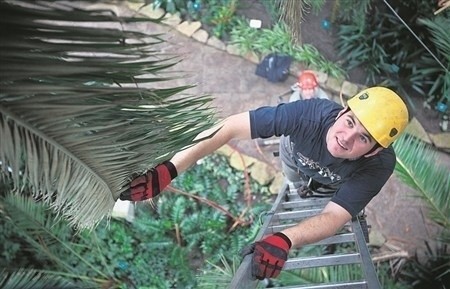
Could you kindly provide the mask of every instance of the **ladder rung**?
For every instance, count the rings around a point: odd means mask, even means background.
[[[319,196],[312,196],[305,198],[301,198],[297,192],[295,191],[288,191],[286,194],[290,201],[291,200],[295,200],[299,199],[302,200],[309,199],[320,200],[322,199],[330,201],[329,200],[331,199],[332,195],[331,193],[330,196],[323,195]]]
[[[340,234],[329,237],[313,244],[310,245],[322,245],[337,244],[342,243],[355,242],[355,237],[354,233],[343,233],[345,234]]]
[[[301,200],[296,200],[285,202],[282,203],[282,207],[286,209],[289,208],[295,208],[314,207],[318,207],[322,208],[330,201],[327,199],[299,199]]]
[[[285,264],[283,268],[286,270],[300,269],[307,268],[327,266],[340,265],[345,265],[350,264],[361,263],[361,258],[359,253],[352,253],[350,254],[328,255],[323,256],[305,257],[288,259]]]
[[[298,220],[304,218],[310,217],[316,215],[321,212],[322,209],[311,209],[309,210],[295,211],[291,211],[281,212],[274,214],[272,221],[283,220]]]
[[[367,289],[381,289],[364,237],[359,217],[353,219],[351,223],[345,225],[347,228],[351,224],[352,229],[350,233],[343,230],[338,234],[307,246],[347,243],[355,247],[354,253],[340,254],[334,254],[319,256],[297,257],[288,259],[284,266],[284,270],[290,270],[319,267],[336,266],[356,264],[361,268],[363,275],[363,280],[350,280],[324,284],[315,284],[293,285],[286,287],[280,287],[277,289],[322,289],[329,289],[333,288],[344,289],[358,289],[362,288]],[[313,197],[303,199],[294,191],[289,191],[287,183],[284,183],[270,211],[265,219],[262,227],[255,239],[260,240],[266,235],[281,231],[286,228],[294,226],[303,219],[319,214],[330,199],[328,197],[324,198]],[[229,285],[228,289],[255,289],[259,282],[251,277],[252,260],[252,255],[246,255]]]
[[[329,283],[325,284],[321,283],[322,284],[306,285],[293,286],[281,287],[276,287],[272,289],[330,289],[334,288],[339,289],[361,289],[368,288],[367,282],[363,281],[353,281],[349,282]]]
[[[325,245],[342,243],[355,242],[355,234],[353,233],[342,233],[344,234],[340,234],[332,236],[315,243],[309,245]],[[294,226],[298,223],[294,223],[296,224],[288,224],[278,225],[272,226],[266,229],[264,235],[272,234]]]

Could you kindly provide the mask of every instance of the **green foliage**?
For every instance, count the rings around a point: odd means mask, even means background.
[[[417,57],[417,61],[406,66],[411,69],[411,76],[410,80],[414,89],[422,95],[426,97],[428,102],[437,101],[450,104],[450,21],[450,17],[439,16],[432,19],[418,19],[418,23],[425,26],[428,30],[431,36],[431,40],[435,47],[435,51],[434,51],[444,66],[444,68],[440,66],[432,56],[428,53],[424,53],[419,57]]]
[[[202,21],[209,26],[213,27],[212,28],[213,35],[220,39],[221,39],[228,35],[232,29],[236,24],[238,17],[236,14],[237,7],[240,2],[237,0],[210,0],[205,2],[205,10],[203,18],[202,16]]]
[[[311,7],[312,11],[315,15],[318,15],[321,10],[325,4],[326,0],[303,0],[305,5],[305,9],[307,9],[307,7]]]
[[[198,134],[213,124],[213,109],[209,107],[210,97],[185,95],[177,99],[177,94],[191,87],[187,86],[159,88],[162,82],[177,78],[176,74],[167,75],[167,69],[179,62],[176,58],[167,56],[155,47],[164,41],[159,35],[140,32],[129,26],[133,22],[150,21],[146,18],[132,17],[117,18],[113,12],[104,10],[86,11],[70,1],[56,4],[52,1],[40,1],[30,5],[22,5],[20,1],[0,1],[0,27],[3,35],[0,44],[0,137],[3,143],[0,147],[1,169],[10,168],[11,172],[2,176],[12,181],[19,193],[25,187],[46,202],[61,215],[70,220],[72,225],[82,227],[94,227],[111,211],[120,193],[129,182],[130,175],[144,171],[189,145]]]
[[[339,8],[339,19],[341,23],[336,46],[346,68],[363,67],[367,75],[366,84],[371,85],[381,83],[396,88],[404,93],[412,88],[431,103],[439,101],[448,102],[450,82],[449,72],[450,62],[450,49],[447,45],[450,41],[450,22],[447,11],[442,16],[432,17],[435,3],[424,0],[408,1],[404,0],[396,1],[395,5],[391,3],[396,12],[406,23],[408,27],[385,5],[381,2],[372,1],[372,8],[368,0],[362,5],[346,5],[346,0],[340,0],[335,3]],[[426,50],[410,31],[408,26],[440,61],[440,63]]]
[[[241,53],[254,52],[262,55],[266,55],[273,52],[284,54],[292,56],[295,60],[308,66],[314,69],[317,69],[334,77],[341,78],[345,73],[338,65],[325,59],[316,48],[309,44],[301,45],[294,45],[290,34],[285,24],[279,22],[271,29],[262,29],[258,30],[250,28],[247,21],[241,20],[237,24],[233,29],[231,33],[231,43],[236,44],[239,48]]]
[[[411,288],[406,281],[396,278],[392,277],[392,274],[390,264],[386,263],[382,263],[377,265],[377,275],[379,279],[381,286],[381,288],[386,289],[407,289]]]
[[[37,279],[65,280],[69,282],[77,283],[76,280],[82,280],[80,284],[88,288],[94,284],[101,284],[111,280],[112,284],[116,281],[113,276],[105,274],[89,261],[90,255],[83,256],[79,252],[79,248],[90,248],[86,245],[80,244],[73,237],[74,233],[66,221],[56,219],[47,206],[26,196],[9,193],[0,199],[0,205],[5,209],[1,211],[2,219],[5,220],[3,227],[13,228],[14,232],[4,235],[0,235],[1,242],[7,244],[11,242],[11,237],[20,238],[19,249],[14,252],[10,252],[8,258],[1,259],[2,268],[7,268],[8,272],[18,278],[34,278],[32,273],[19,273],[24,268],[38,270],[42,278],[35,275]],[[73,271],[73,259],[77,259],[79,264],[85,267],[92,274],[86,274]]]
[[[153,0],[152,6],[156,8],[162,8],[167,12],[173,14],[178,12],[180,14],[181,18],[189,21],[193,20],[197,21],[201,21],[203,25],[211,28],[213,35],[220,39],[226,38],[227,35],[235,24],[238,18],[236,11],[239,4],[239,0]]]
[[[450,283],[450,261],[449,248],[444,244],[438,244],[437,249],[432,249],[426,241],[427,249],[427,257],[425,261],[420,261],[416,256],[413,261],[408,263],[406,267],[402,271],[400,277],[407,282],[412,285],[412,288],[417,289],[423,289],[434,288],[445,289]]]
[[[439,164],[437,152],[431,147],[423,141],[407,135],[402,135],[394,144],[397,157],[397,162],[395,171],[400,178],[407,184],[417,190],[417,194],[426,201],[430,209],[429,214],[430,218],[446,230],[450,230],[450,198],[448,194],[450,191],[450,185],[449,170],[443,164]]]
[[[366,20],[366,16],[369,10],[372,0],[362,0],[358,1],[358,5],[354,5],[354,0],[337,0],[333,2],[332,17],[332,22],[352,23],[357,25],[357,27],[364,27]]]
[[[208,206],[190,201],[186,201],[183,205],[185,212],[180,227],[180,234],[188,248],[200,248],[202,254],[214,263],[218,262],[221,254],[230,258],[230,252],[235,255],[245,245],[252,241],[255,235],[257,228],[238,227],[230,233],[232,220],[216,210]],[[243,200],[245,178],[243,172],[239,172],[226,165],[226,158],[221,155],[212,155],[202,160],[201,165],[195,166],[175,180],[174,184],[194,194],[215,202],[224,207],[235,216],[239,216],[246,206]],[[268,189],[257,186],[255,182],[251,182],[251,190],[261,201],[253,204],[246,217],[247,221],[256,216],[263,210],[270,209],[265,200],[269,197]],[[167,215],[177,207],[171,199],[172,195],[165,194],[158,209],[159,215]]]
[[[0,271],[0,287],[10,289],[45,289],[49,288],[68,289],[79,288],[78,285],[58,276],[53,276],[45,274],[36,270],[28,270],[24,269],[13,272],[9,272],[5,270]]]
[[[375,84],[379,82],[379,75],[397,75],[404,59],[404,56],[408,55],[403,48],[403,54],[396,57],[389,55],[387,47],[383,45],[385,43],[399,32],[390,28],[395,25],[395,17],[389,14],[383,14],[375,7],[374,14],[373,23],[367,23],[362,26],[356,23],[344,24],[340,26],[338,34],[339,39],[337,43],[338,55],[344,59],[346,63],[346,67],[350,70],[356,67],[364,67],[366,75],[366,84]],[[398,48],[401,44],[397,38],[389,46]]]
[[[6,221],[0,228],[0,242],[7,253],[1,255],[0,262],[2,268],[8,268],[7,275],[17,282],[30,282],[47,280],[51,284],[75,284],[83,288],[97,288],[103,286],[110,288],[196,288],[196,270],[208,272],[221,262],[235,261],[241,248],[251,242],[259,230],[260,224],[256,222],[247,226],[239,226],[231,230],[233,223],[231,218],[215,208],[187,197],[166,192],[158,201],[156,211],[143,202],[136,205],[136,217],[133,223],[114,219],[100,223],[95,230],[74,232],[64,220],[56,220],[46,205],[24,196],[8,194],[0,200],[1,218]],[[220,155],[212,155],[199,164],[178,177],[174,183],[190,193],[216,202],[238,217],[246,207],[242,196],[244,189],[244,174],[233,169],[227,163],[226,158]],[[267,201],[270,196],[267,188],[262,188],[252,181],[251,190],[260,200],[242,217],[246,220],[255,219],[270,206]],[[27,273],[21,268],[33,268],[35,273]]]
[[[225,256],[221,255],[220,258],[221,264],[217,265],[208,261],[206,261],[210,267],[206,270],[202,270],[200,274],[197,277],[198,284],[197,289],[218,289],[227,288],[231,281],[239,266],[240,258],[234,256],[232,259],[231,264]]]
[[[426,263],[421,263],[417,259],[411,263],[409,268],[405,268],[402,273],[408,281],[419,288],[445,288],[442,284],[447,284],[450,279],[450,254],[448,248],[450,241],[450,198],[448,194],[450,191],[450,185],[449,170],[443,165],[439,163],[439,159],[436,151],[427,144],[420,140],[408,135],[402,135],[394,144],[397,157],[397,164],[395,170],[396,174],[406,183],[417,191],[417,195],[423,199],[428,206],[427,214],[432,221],[441,226],[442,229],[439,238],[440,244],[434,251],[427,242],[428,256]]]
[[[14,225],[9,222],[6,219],[1,226],[0,224],[0,234],[1,238],[0,247],[1,254],[0,255],[0,268],[5,268],[9,264],[15,263],[22,266],[25,264],[20,264],[21,260],[16,258],[20,253],[21,249],[24,244],[23,240],[23,236],[15,229]],[[1,216],[6,216],[2,211]]]

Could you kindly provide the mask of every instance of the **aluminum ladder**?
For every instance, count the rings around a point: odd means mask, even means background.
[[[297,288],[306,289],[332,288],[359,289],[363,288],[374,289],[381,289],[381,287],[365,240],[368,239],[367,226],[363,215],[351,219],[353,220],[345,226],[350,230],[345,230],[333,236],[316,243],[307,246],[319,246],[339,244],[345,244],[350,247],[355,252],[343,254],[338,253],[314,256],[289,258],[284,265],[283,271],[287,270],[302,269],[317,267],[340,266],[344,266],[350,264],[360,264],[356,266],[361,270],[362,280],[351,280],[332,283],[312,284],[304,284],[296,286],[276,287],[276,289],[293,289]],[[318,214],[329,200],[329,198],[323,198],[312,197],[303,199],[298,196],[297,192],[291,192],[286,182],[282,187],[256,238],[256,240],[262,239],[265,235],[272,234],[294,225],[303,219]],[[229,289],[254,289],[258,284],[259,280],[254,280],[251,276],[251,259],[252,255],[247,255],[243,260],[235,274],[228,288]],[[291,249],[291,252],[296,249]]]

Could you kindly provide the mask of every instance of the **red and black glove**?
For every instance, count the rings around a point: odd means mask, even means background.
[[[158,165],[154,168],[150,170],[145,174],[137,177],[131,181],[129,189],[121,193],[120,198],[121,200],[140,201],[156,197],[164,188],[168,186],[173,179],[178,175],[177,171],[175,167],[170,161],[167,161]]]
[[[262,280],[265,278],[274,278],[279,275],[287,259],[289,250],[291,248],[292,244],[289,238],[281,232],[278,232],[263,239],[263,240],[256,242],[249,247],[242,250],[241,254],[244,256],[253,252],[252,263],[252,276],[257,279]]]

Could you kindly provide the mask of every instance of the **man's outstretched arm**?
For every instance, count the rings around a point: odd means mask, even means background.
[[[141,201],[153,198],[160,194],[171,182],[180,173],[186,170],[198,160],[210,154],[233,139],[251,139],[249,113],[245,112],[228,117],[216,126],[200,134],[197,138],[202,139],[208,136],[205,140],[201,141],[190,147],[175,154],[171,160],[162,163],[153,168],[146,173],[135,178],[131,181],[129,187],[121,193],[120,200]]]
[[[198,160],[210,154],[233,139],[251,139],[250,126],[250,120],[248,111],[240,114],[233,115],[227,118],[215,127],[205,132],[206,134],[213,133],[212,137],[198,143],[197,144],[174,155],[171,161],[175,166],[179,174],[184,171],[194,164]],[[215,133],[214,133],[217,129],[219,130]]]

